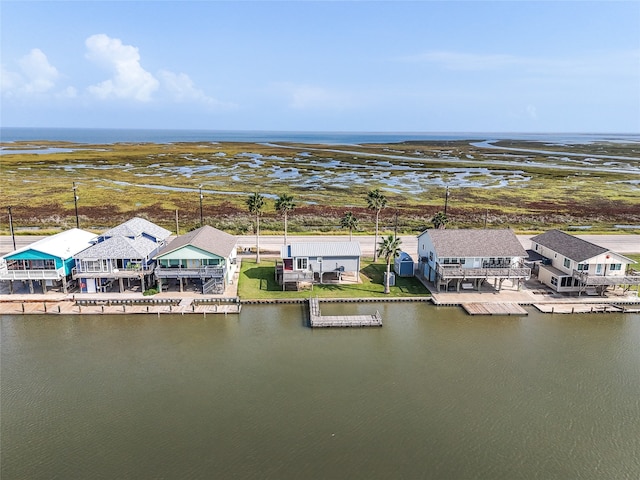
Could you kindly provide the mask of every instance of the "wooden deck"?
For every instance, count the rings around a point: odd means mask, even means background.
[[[528,315],[528,312],[522,307],[516,303],[463,303],[462,306],[465,311],[470,315]]]
[[[374,315],[357,315],[335,316],[322,316],[320,310],[319,301],[317,297],[309,299],[310,319],[310,325],[312,328],[345,327],[382,327],[382,318],[378,310]]]
[[[557,303],[555,304],[534,304],[535,308],[544,313],[561,314],[584,313],[636,313],[640,312],[640,306],[636,305],[618,305],[610,304],[588,303]]]

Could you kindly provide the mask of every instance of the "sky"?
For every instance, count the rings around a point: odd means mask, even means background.
[[[294,131],[411,132],[640,133],[640,1],[332,1],[60,1],[0,0],[1,127],[60,127]]]

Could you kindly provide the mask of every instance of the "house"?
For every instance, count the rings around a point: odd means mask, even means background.
[[[551,230],[531,238],[532,250],[544,258],[538,268],[538,279],[542,282],[558,292],[598,293],[602,295],[609,286],[624,285],[640,285],[640,272],[628,271],[628,266],[635,262],[630,259],[603,247],[581,239],[558,230]]]
[[[237,238],[231,235],[209,226],[204,226],[178,237],[168,245],[161,249],[155,257],[156,262],[155,275],[158,285],[158,290],[162,291],[165,280],[173,280],[178,282],[180,291],[184,291],[185,283],[191,282],[196,284],[203,294],[210,293],[223,293],[226,284],[230,284],[237,269]]]
[[[96,235],[90,232],[75,228],[40,240],[6,255],[0,261],[0,280],[9,282],[9,291],[13,293],[15,281],[28,282],[30,292],[34,294],[34,281],[39,283],[44,294],[48,287],[60,286],[66,294],[71,278],[74,261],[73,256],[79,252],[91,246]]]
[[[166,244],[171,232],[143,218],[135,217],[99,235],[93,245],[74,256],[76,266],[73,271],[73,279],[79,279],[81,292],[88,293],[103,292],[110,287],[117,280],[120,292],[124,292],[124,282],[126,278],[129,288],[132,281],[139,283],[142,292],[151,282],[150,277],[153,273],[154,265],[153,256]]]
[[[499,230],[449,229],[429,229],[418,236],[418,274],[435,285],[439,291],[443,286],[445,290],[473,289],[478,290],[484,281],[493,281],[496,288],[501,289],[504,281],[509,280],[519,289],[522,281],[530,279],[531,269],[524,265],[524,260],[528,255],[512,230],[504,229]]]
[[[349,279],[355,282],[359,282],[359,277],[361,250],[359,242],[307,242],[303,243],[294,243],[281,247],[281,261],[276,261],[276,281],[285,289],[287,285],[295,285],[298,289],[303,283],[311,284],[315,283],[338,282]]]

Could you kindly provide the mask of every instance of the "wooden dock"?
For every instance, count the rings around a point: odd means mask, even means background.
[[[310,321],[310,326],[313,328],[346,327],[382,327],[382,318],[378,310],[374,315],[357,315],[335,316],[322,316],[320,310],[319,301],[317,297],[309,299]]]
[[[470,315],[528,315],[527,311],[517,303],[463,303],[462,306],[465,311]]]
[[[598,303],[557,303],[555,304],[534,304],[534,307],[543,313],[561,314],[584,313],[636,313],[640,312],[640,306],[631,304],[631,305],[600,304]]]

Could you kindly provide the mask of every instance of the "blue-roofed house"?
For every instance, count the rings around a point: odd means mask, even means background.
[[[304,284],[340,282],[344,281],[359,282],[359,276],[361,253],[359,242],[328,241],[324,242],[308,242],[294,243],[281,247],[281,261],[276,262],[276,280],[284,289],[294,284],[297,290]]]
[[[135,217],[99,235],[93,245],[74,256],[76,264],[72,277],[79,280],[81,293],[92,293],[104,291],[109,288],[117,281],[120,293],[124,291],[124,281],[126,280],[129,287],[138,288],[138,283],[143,292],[146,286],[152,283],[149,277],[153,272],[155,264],[153,257],[166,243],[171,232],[145,219]]]
[[[73,256],[92,245],[92,241],[96,238],[96,234],[80,229],[74,228],[40,240],[3,256],[0,260],[0,280],[9,282],[9,291],[13,293],[15,281],[28,282],[30,292],[34,294],[34,280],[41,286],[43,293],[46,293],[48,287],[61,287],[66,294],[71,279],[74,262]]]

